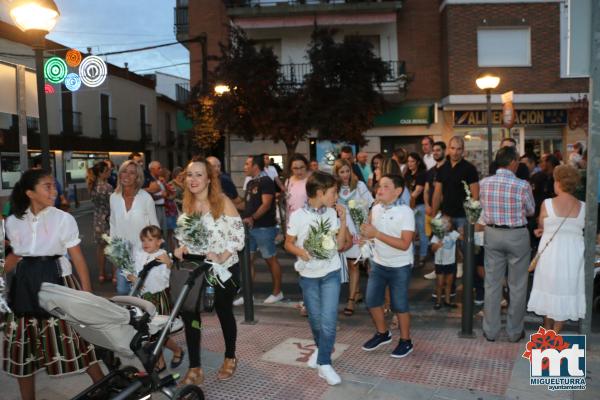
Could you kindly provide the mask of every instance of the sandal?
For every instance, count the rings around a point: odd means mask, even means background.
[[[343,311],[344,315],[348,316],[352,316],[353,315],[355,311],[354,308],[345,307]],[[353,298],[349,298],[348,301],[349,305],[351,302],[354,307],[355,300]]]
[[[183,379],[179,382],[178,387],[181,387],[187,385],[202,385],[204,381],[204,373],[201,367],[197,367],[193,368],[189,368],[187,372]]]
[[[355,297],[356,301],[355,301],[358,305],[358,303],[362,303],[364,299],[362,294],[359,292],[357,293],[356,293]]]
[[[166,370],[166,364],[164,360],[162,360],[162,366],[159,366],[161,362],[161,360],[160,360],[155,364],[154,371],[157,374],[159,374]]]
[[[217,375],[217,379],[223,381],[227,380],[231,378],[235,372],[237,366],[237,362],[236,358],[225,358],[223,364],[219,370]]]
[[[171,369],[175,369],[176,368],[182,363],[185,353],[185,351],[184,350],[180,348],[180,350],[179,355],[173,354],[173,356],[170,365]]]

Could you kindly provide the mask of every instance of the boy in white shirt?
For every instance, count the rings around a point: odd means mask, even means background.
[[[362,346],[363,350],[372,351],[384,344],[391,343],[392,335],[385,322],[383,307],[386,287],[390,288],[391,307],[393,312],[397,314],[400,330],[400,340],[390,357],[399,358],[405,357],[413,351],[413,346],[410,336],[410,317],[408,303],[408,291],[412,264],[414,260],[412,243],[415,229],[415,223],[414,214],[411,208],[405,205],[397,205],[397,199],[402,193],[405,185],[404,180],[401,176],[393,175],[386,175],[381,178],[377,192],[378,203],[371,210],[370,223],[361,225],[361,232],[362,238],[374,242],[374,249],[371,261],[371,269],[367,286],[366,302],[377,330],[376,334]]]
[[[335,344],[337,316],[341,282],[340,271],[342,264],[338,252],[344,248],[348,232],[346,224],[346,212],[344,207],[336,204],[338,193],[337,181],[333,176],[325,172],[315,171],[309,177],[306,184],[308,200],[306,206],[293,212],[288,222],[285,249],[290,253],[298,257],[295,268],[300,274],[300,282],[311,328],[317,349],[311,356],[307,364],[311,368],[317,368],[319,376],[323,378],[331,385],[341,384],[341,379],[331,365],[331,355]],[[319,229],[324,233],[317,241],[307,241],[310,232]],[[312,248],[306,248],[311,243],[322,243],[317,252]]]
[[[456,241],[462,236],[459,232],[453,229],[452,223],[450,217],[444,216],[442,218],[447,228],[443,238],[434,235],[431,240],[431,248],[434,253],[434,259],[436,278],[436,301],[434,305],[434,309],[439,310],[442,306],[442,291],[445,297],[444,305],[450,308],[457,308],[456,304],[451,303],[450,297],[452,286],[457,268],[455,255],[456,251]]]

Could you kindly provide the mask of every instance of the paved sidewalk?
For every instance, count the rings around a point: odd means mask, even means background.
[[[415,317],[412,332],[415,348],[412,354],[400,360],[389,357],[394,343],[367,354],[359,347],[373,332],[370,319],[363,309],[350,319],[340,315],[334,366],[341,373],[343,384],[331,388],[304,364],[313,349],[307,320],[287,307],[258,307],[257,312],[258,323],[254,325],[239,323],[237,356],[239,360],[239,366],[234,378],[226,382],[216,381],[216,372],[222,361],[223,341],[217,319],[213,314],[204,318],[203,349],[203,366],[206,371],[206,381],[203,387],[208,399],[327,399],[331,400],[382,399],[573,399],[571,392],[550,392],[545,387],[529,387],[529,363],[521,357],[526,342],[510,343],[501,339],[493,343],[486,342],[479,333],[476,339],[459,339],[460,319]],[[59,379],[51,379],[41,372],[37,377],[38,400],[60,400],[69,398],[91,382],[85,374]],[[577,395],[576,399],[598,399],[600,392],[600,357],[588,348],[587,367],[587,390]],[[0,399],[18,400],[17,382],[3,373],[0,377]],[[594,337],[588,339],[597,349],[600,341]],[[180,332],[175,338],[183,345],[184,339]],[[187,361],[176,371],[184,374]],[[242,321],[244,316],[238,315],[238,321]],[[164,398],[158,395],[152,398]]]

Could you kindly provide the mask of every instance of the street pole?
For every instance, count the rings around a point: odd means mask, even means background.
[[[202,95],[204,96],[208,95],[208,67],[207,60],[208,56],[207,47],[207,37],[204,33],[199,39],[201,46],[201,55],[202,61],[201,59],[202,77]]]
[[[473,332],[473,291],[475,262],[474,245],[474,224],[469,221],[465,225],[465,239],[463,265],[463,275],[462,279],[463,287],[463,302],[461,324],[461,332],[459,333],[459,337],[464,338],[475,338],[475,334]]]
[[[39,119],[40,141],[42,160],[42,168],[50,172],[50,156],[49,143],[48,128],[47,113],[45,92],[44,69],[44,48],[45,32],[39,31],[35,33],[39,39],[33,47],[35,53],[36,73],[38,107]]]
[[[244,324],[256,324],[256,321],[254,317],[253,298],[253,286],[251,268],[250,238],[250,234],[248,226],[244,225],[245,241],[244,249],[240,253],[240,262],[242,286],[242,291],[244,302]]]
[[[491,99],[491,89],[486,89],[487,112],[487,130],[488,148],[487,152],[488,158],[488,168],[492,162],[492,122]]]
[[[586,304],[586,317],[580,321],[580,334],[591,334],[593,302],[594,266],[596,247],[596,238],[598,211],[598,182],[600,171],[600,109],[597,105],[600,101],[600,40],[596,39],[600,37],[600,2],[594,1],[592,5],[591,50],[589,115],[588,149],[586,186],[586,201],[584,239],[585,246],[584,259],[584,273]]]
[[[29,169],[28,158],[28,148],[27,125],[26,94],[26,83],[25,76],[26,68],[22,65],[17,65],[16,70],[17,105],[18,125],[18,132],[20,169],[22,173]]]

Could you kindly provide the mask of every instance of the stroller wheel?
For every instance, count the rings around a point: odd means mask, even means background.
[[[204,400],[204,396],[203,392],[201,388],[195,385],[185,385],[176,390],[170,400]]]

